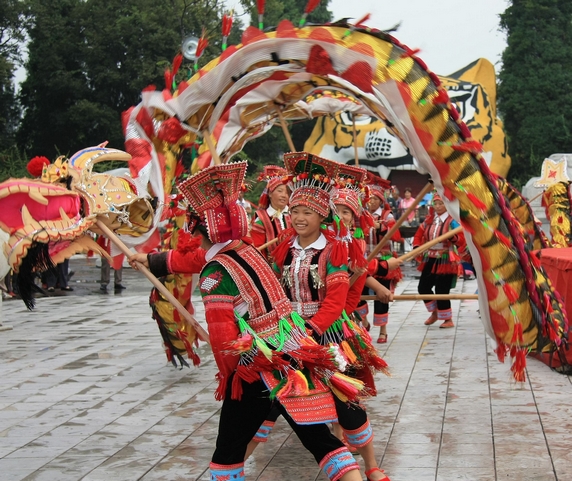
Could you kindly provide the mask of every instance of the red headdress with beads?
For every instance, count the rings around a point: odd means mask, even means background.
[[[375,196],[382,200],[382,202],[385,202],[385,192],[391,188],[391,183],[387,180],[375,175],[370,173],[368,176],[367,181],[370,190],[370,194]]]
[[[273,192],[278,186],[285,184],[288,173],[284,168],[274,165],[265,165],[262,172],[258,177],[258,181],[266,181],[267,185],[263,191],[259,200],[259,208],[265,209],[269,207],[270,203],[269,194]]]
[[[243,180],[246,173],[247,161],[212,166],[202,170],[178,185],[179,190],[184,196],[206,226],[209,238],[214,243],[218,243],[238,239],[246,235],[248,230],[248,219],[245,211],[237,202]]]
[[[360,178],[362,169],[330,160],[305,152],[292,152],[284,155],[284,161],[292,188],[292,194],[290,198],[290,208],[300,205],[308,207],[324,217],[328,216],[330,212],[330,194],[333,188],[340,188],[358,184],[357,178]]]

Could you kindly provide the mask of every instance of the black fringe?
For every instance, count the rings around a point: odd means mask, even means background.
[[[53,271],[55,274],[55,266],[49,255],[49,251],[48,244],[33,242],[21,264],[17,279],[19,294],[28,309],[31,310],[35,307],[35,301],[32,293],[38,289],[34,282],[37,274],[46,271]]]

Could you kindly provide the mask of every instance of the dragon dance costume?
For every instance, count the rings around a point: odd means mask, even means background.
[[[461,264],[461,259],[460,255],[466,251],[466,246],[463,234],[461,233],[435,245],[424,253],[418,268],[421,273],[418,289],[419,294],[433,294],[433,286],[436,294],[449,294],[451,288],[455,286]],[[417,231],[414,238],[414,248],[426,243],[459,226],[459,225],[446,211],[440,215],[433,211],[424,221]],[[426,322],[427,326],[438,320],[444,321],[452,321],[451,301],[447,300],[431,301],[424,301],[427,309],[432,315]],[[431,202],[442,201],[441,197],[435,192]],[[436,310],[437,316],[433,316]]]
[[[337,480],[347,473],[358,468],[347,448],[330,433],[326,423],[337,420],[333,395],[328,385],[340,386],[349,395],[347,378],[336,370],[339,362],[343,368],[345,361],[338,350],[319,345],[308,335],[302,318],[295,313],[278,280],[263,256],[252,246],[239,239],[247,233],[247,220],[243,208],[235,209],[238,189],[246,171],[246,162],[208,167],[180,184],[180,190],[200,217],[195,220],[191,228],[207,234],[213,244],[205,255],[206,264],[201,273],[199,285],[205,308],[205,314],[210,333],[213,352],[219,371],[216,398],[223,401],[216,447],[211,464],[211,480],[244,480],[244,458],[247,445],[272,408],[274,397],[281,412],[330,479]],[[354,396],[361,389],[354,387]]]

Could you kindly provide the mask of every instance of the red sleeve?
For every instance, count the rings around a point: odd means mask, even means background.
[[[349,288],[346,299],[345,310],[348,315],[352,313],[356,310],[360,300],[367,277],[367,273],[362,274]]]
[[[252,243],[255,247],[259,247],[266,243],[266,233],[263,226],[255,222],[251,226],[250,234],[251,240],[252,238]]]
[[[239,336],[239,331],[234,312],[233,296],[212,295],[203,297],[203,301],[205,306],[205,316],[210,335],[211,345],[214,357],[219,370],[226,381],[234,371],[238,365],[239,357],[228,354],[229,343],[236,340]]]
[[[399,242],[403,239],[402,238],[401,234],[398,228],[393,235],[392,234],[391,240],[395,242]],[[387,231],[386,232],[393,227],[396,223],[395,219],[391,218],[392,219],[388,219],[386,223],[387,227]]]
[[[236,340],[239,335],[239,329],[234,310],[234,301],[239,294],[238,289],[229,273],[218,263],[212,261],[202,272],[199,284],[205,309],[205,317],[208,327],[213,354],[219,370],[219,386],[215,395],[216,399],[223,399],[228,381],[238,365],[239,357],[228,352],[230,343]]]
[[[425,234],[425,227],[423,223],[422,225],[420,225],[416,232],[414,236],[413,243],[413,248],[418,247],[424,244],[425,242],[425,238],[424,240]]]
[[[316,332],[319,335],[323,334],[337,319],[339,319],[345,306],[345,301],[348,294],[349,286],[349,280],[347,270],[338,270],[327,275],[326,282],[326,295],[320,306],[317,313],[307,322]]]
[[[167,266],[170,273],[177,274],[199,274],[206,263],[205,257],[206,253],[205,249],[200,248],[183,254],[176,250],[170,251],[167,261]]]

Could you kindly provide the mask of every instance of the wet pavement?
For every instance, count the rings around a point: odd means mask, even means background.
[[[166,361],[157,327],[151,318],[148,303],[149,284],[139,273],[124,268],[125,291],[119,294],[99,292],[99,271],[92,260],[78,258],[71,261],[73,292],[38,299],[35,311],[29,313],[20,300],[3,301],[4,322],[14,328],[0,333],[0,481],[137,480],[149,481],[208,480],[208,466],[216,438],[219,403],[214,400],[216,365],[206,346],[200,346],[201,367],[179,370]],[[391,305],[388,343],[379,347],[391,367],[392,377],[377,376],[379,395],[366,404],[375,435],[376,452],[380,465],[394,481],[510,480],[527,481],[572,481],[572,379],[556,373],[538,361],[529,358],[527,382],[515,385],[507,364],[499,363],[479,319],[477,301],[453,301],[455,329],[423,326],[427,314],[421,302],[400,301]],[[312,459],[281,418],[270,438],[246,464],[246,479],[264,481],[286,480],[293,481],[325,480]],[[417,281],[410,266],[396,293],[416,293]],[[454,292],[475,293],[476,282],[460,280]],[[203,319],[201,302],[195,296],[198,320]]]

